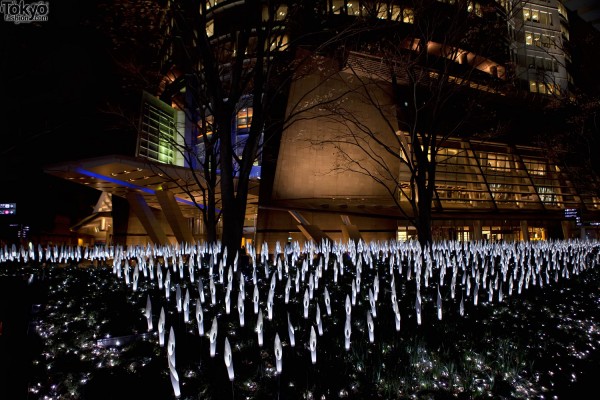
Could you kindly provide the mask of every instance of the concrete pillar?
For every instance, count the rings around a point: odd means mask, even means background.
[[[529,241],[528,223],[526,220],[522,220],[520,223],[521,233],[522,233],[523,241]]]
[[[306,225],[300,224],[296,226],[304,235],[308,240],[313,240],[316,244],[320,244],[324,239],[331,240],[328,235],[321,231],[319,227],[315,225]]]
[[[570,238],[572,229],[571,228],[571,221],[562,221],[561,224],[562,229],[563,237],[565,240]]]
[[[480,220],[477,220],[473,222],[473,229],[472,240],[481,240],[482,238],[482,224]]]
[[[586,228],[583,226],[581,226],[580,229],[580,238],[581,240],[585,240],[587,239],[586,232]]]
[[[111,240],[106,242],[116,245],[121,245],[125,246],[127,243],[128,224],[130,211],[130,207],[128,201],[118,196],[112,196],[112,218],[113,220],[111,232],[112,236]]]
[[[344,243],[348,243],[349,239],[357,243],[363,238],[357,226],[352,224],[350,221],[349,216],[345,215],[340,215],[343,223],[341,226],[342,236]]]
[[[347,244],[350,239],[356,243],[358,243],[362,238],[362,236],[356,225],[348,225],[342,224],[341,227],[343,242]]]
[[[150,208],[141,194],[136,192],[129,192],[127,195],[127,199],[131,208],[142,224],[151,241],[156,244],[163,245],[170,244],[165,233],[156,217],[153,213],[152,209]]]
[[[155,193],[164,214],[176,238],[179,243],[194,243],[194,238],[190,228],[178,205],[174,195],[168,190],[157,190]]]

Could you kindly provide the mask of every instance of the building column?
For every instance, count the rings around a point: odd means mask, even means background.
[[[362,240],[362,236],[357,226],[352,224],[350,221],[349,216],[345,215],[340,215],[343,223],[341,226],[342,236],[344,243],[348,243],[350,239],[355,242],[355,244]]]
[[[580,238],[581,240],[585,240],[587,239],[586,232],[586,228],[583,226],[581,226],[580,229]]]
[[[176,238],[179,243],[194,243],[194,239],[190,228],[172,192],[164,189],[162,190],[157,190],[155,193],[164,214]]]
[[[330,237],[326,234],[316,225],[310,224],[298,211],[288,210],[289,214],[298,222],[297,228],[302,232],[306,239],[311,240],[318,244],[320,244],[324,240],[332,241]]]
[[[148,235],[153,243],[161,245],[169,244],[168,239],[161,225],[141,194],[136,192],[129,192],[127,195],[127,199],[131,208],[142,224]]]
[[[314,241],[316,244],[320,244],[324,240],[332,241],[330,237],[325,233],[316,225],[306,225],[300,224],[296,226],[302,232],[306,239]]]
[[[521,222],[520,220],[520,226],[523,239],[523,241],[528,242],[529,240],[528,223],[526,220],[522,220]]]
[[[482,238],[482,224],[480,220],[477,220],[473,221],[473,229],[472,240],[481,240]]]
[[[571,236],[571,221],[561,221],[561,225],[563,236],[564,239],[566,240],[570,238]]]
[[[113,221],[111,230],[112,238],[108,243],[115,245],[120,245],[124,246],[127,245],[128,225],[130,206],[126,199],[118,196],[111,196],[112,206],[112,217]]]

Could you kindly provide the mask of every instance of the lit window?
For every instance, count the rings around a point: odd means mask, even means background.
[[[354,1],[356,2],[348,2],[347,5],[348,15],[356,15],[356,16],[360,15],[360,11],[358,1]],[[364,6],[362,7],[363,11],[366,11]],[[365,15],[368,13],[364,12],[363,14]]]
[[[206,116],[202,121],[202,119],[197,123],[198,127],[198,133],[197,138],[199,139],[202,137],[206,134],[207,136],[212,134],[213,132],[213,127],[214,119],[212,115],[208,115],[210,116]]]
[[[288,45],[288,37],[287,35],[283,35],[281,36],[276,36],[272,38],[272,41],[270,47],[270,51],[283,51],[287,49]]]
[[[412,9],[403,9],[403,22],[406,23],[414,23],[414,13]]]
[[[546,12],[540,11],[540,20],[539,22],[544,25],[552,25],[552,16],[550,13]]]
[[[568,17],[567,14],[566,9],[562,3],[558,2],[558,13],[564,18],[568,21]]]
[[[540,200],[545,203],[551,203],[551,204],[556,202],[556,196],[553,188],[545,186],[540,186],[537,188],[540,199]]]
[[[253,111],[253,107],[249,107],[245,108],[242,108],[237,114],[237,129],[240,130],[245,129],[249,129],[252,122]]]
[[[507,171],[509,168],[509,156],[495,153],[480,153],[480,162],[482,163],[482,167],[487,168],[491,170],[498,171]]]
[[[333,0],[332,3],[332,10],[334,14],[339,14],[341,13],[343,8],[344,8],[344,0]]]
[[[219,0],[207,0],[206,3],[206,9],[208,10],[213,7],[217,5],[218,1]]]
[[[287,16],[288,10],[287,5],[282,5],[277,8],[275,19],[279,21],[284,20]]]
[[[525,35],[525,41],[527,45],[532,45],[533,43],[533,34],[530,32],[526,32]]]
[[[538,85],[538,93],[546,94],[547,92],[546,84],[542,83],[544,82],[539,82]]]
[[[481,17],[483,14],[481,9],[481,5],[477,2],[469,2],[467,7],[467,11],[470,12],[474,12],[476,15]]]
[[[539,11],[534,9],[532,9],[531,12],[531,18],[533,22],[539,22]]]
[[[537,175],[542,176],[546,175],[546,164],[544,161],[533,159],[528,158],[524,158],[523,161],[525,166],[527,170],[530,175]]]
[[[508,0],[496,0],[496,2],[500,4],[507,12],[510,12],[512,8],[512,2]]]
[[[391,8],[391,20],[395,21],[399,21],[401,16],[401,10],[400,6],[396,5],[392,5]]]
[[[214,34],[214,20],[208,20],[206,24],[206,31],[207,37],[212,37]]]
[[[530,92],[535,93],[537,92],[537,82],[535,81],[530,81]]]
[[[553,95],[560,95],[560,86],[553,84],[546,84],[547,92],[548,94]]]
[[[274,11],[273,20],[278,21],[286,20],[284,19],[287,17],[288,9],[287,5],[281,5]],[[269,7],[265,6],[263,6],[262,13],[262,20],[267,22],[270,18],[269,11]]]
[[[531,19],[531,10],[528,8],[523,8],[523,17],[525,21],[530,21]]]
[[[382,19],[387,19],[388,13],[387,7],[385,3],[378,3],[377,6],[377,18]]]

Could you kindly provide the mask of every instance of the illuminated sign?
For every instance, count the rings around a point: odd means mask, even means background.
[[[15,215],[16,213],[16,203],[0,203],[0,215]]]
[[[581,225],[581,218],[579,214],[579,210],[574,208],[564,209],[564,217],[567,219],[573,219],[575,220],[577,225]]]
[[[565,218],[576,218],[578,215],[578,210],[569,208],[564,210],[564,214]]]

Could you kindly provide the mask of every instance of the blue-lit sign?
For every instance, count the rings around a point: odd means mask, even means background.
[[[567,219],[575,220],[575,221],[578,226],[581,225],[581,217],[579,213],[579,211],[580,210],[572,208],[574,209],[565,209],[564,212],[564,217]]]

